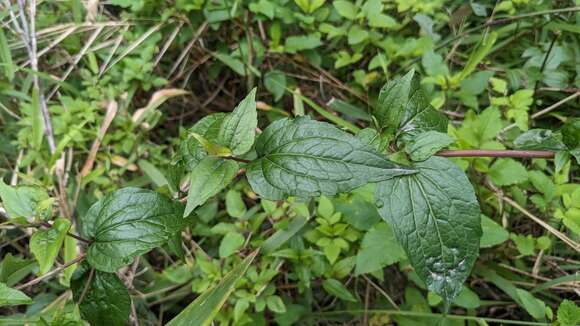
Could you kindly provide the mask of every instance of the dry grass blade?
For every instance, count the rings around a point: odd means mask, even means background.
[[[151,35],[156,32],[161,28],[163,24],[159,23],[152,27],[146,32],[142,35],[136,40],[128,46],[126,50],[119,55],[113,62],[104,69],[103,73],[107,72],[109,69],[122,60],[128,55],[132,52],[138,47]]]
[[[116,101],[109,101],[105,117],[102,123],[97,136],[93,143],[89,154],[81,171],[81,176],[84,177],[88,175],[92,169],[98,151],[101,143],[104,137],[118,110],[118,106]]]
[[[61,82],[65,81],[71,73],[75,68],[82,58],[88,51],[91,46],[103,30],[105,26],[101,26],[96,29],[81,50],[75,57],[72,64],[68,68],[64,74],[60,79]],[[52,90],[47,97],[47,101],[51,99],[61,86],[61,83],[58,83]]]
[[[163,56],[166,52],[175,39],[182,27],[184,23],[180,22],[179,24],[172,33],[169,37],[160,51],[156,57],[153,64],[153,67],[156,67],[159,63]]]
[[[207,27],[207,22],[204,22],[198,29],[195,34],[191,40],[187,45],[173,65],[168,75],[168,79],[171,79],[170,78],[177,69],[181,63],[189,53],[189,52]]]
[[[170,98],[183,95],[190,93],[182,89],[164,89],[156,92],[153,95],[146,106],[135,111],[132,117],[133,122],[137,125],[140,125],[148,114],[151,111],[158,107]]]
[[[506,202],[510,205],[515,208],[528,217],[540,225],[555,236],[557,237],[577,252],[580,252],[580,244],[574,241],[568,237],[563,233],[553,227],[538,217],[534,215],[521,206],[509,197],[503,196],[502,195],[501,199]]]

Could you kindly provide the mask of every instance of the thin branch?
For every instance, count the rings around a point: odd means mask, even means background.
[[[86,254],[82,254],[80,255],[74,259],[58,267],[47,273],[28,282],[19,286],[15,287],[15,289],[20,290],[27,287],[37,284],[43,281],[51,278],[56,275],[63,270],[71,266],[84,260],[86,256]]]
[[[498,193],[500,199],[519,211],[527,217],[531,219],[538,224],[558,238],[577,252],[580,252],[580,244],[571,239],[563,233],[558,230],[540,218],[536,216],[524,208],[519,205],[519,204],[509,197],[505,196],[500,192],[497,192],[498,188],[491,183],[492,182],[487,182],[487,186],[492,190]]]
[[[546,108],[531,115],[530,118],[531,120],[535,119],[552,111],[556,109],[566,103],[580,96],[580,91],[578,91],[573,94],[565,98]],[[517,126],[516,125],[515,123],[510,125],[501,130],[501,133],[503,133]]]
[[[551,151],[542,151],[520,150],[492,150],[475,149],[471,150],[443,150],[434,155],[446,157],[501,157],[524,158],[553,158],[555,154]]]

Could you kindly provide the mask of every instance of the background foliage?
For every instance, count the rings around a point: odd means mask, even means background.
[[[218,325],[402,325],[511,323],[573,325],[578,324],[580,207],[578,112],[580,89],[580,9],[575,1],[506,0],[502,1],[388,0],[265,0],[73,1],[37,1],[35,14],[38,66],[36,70],[20,32],[13,27],[9,7],[19,20],[21,12],[16,2],[3,1],[0,9],[0,195],[2,199],[0,285],[1,324],[77,325],[84,320],[96,325],[185,323],[176,314],[191,310],[201,323],[206,316],[187,307],[196,297],[211,301],[215,292],[229,293],[227,284],[237,285],[213,321]],[[231,144],[237,140],[229,134],[212,135],[211,120],[203,127],[190,127],[211,113],[230,112],[249,95],[257,99],[259,129],[285,117],[308,115],[353,133],[388,120],[401,121],[394,110],[373,120],[368,112],[387,103],[394,108],[397,100],[378,96],[383,84],[413,69],[421,74],[421,85],[431,105],[451,119],[446,132],[416,138],[404,149],[413,160],[421,160],[446,147],[453,149],[549,149],[557,153],[555,159],[457,158],[452,159],[470,178],[482,210],[482,247],[474,268],[446,316],[442,298],[426,289],[394,235],[393,229],[379,217],[372,184],[332,198],[323,195],[308,203],[294,198],[270,201],[257,196],[232,160],[220,166],[224,181],[234,181],[226,190],[213,192],[204,183],[190,188],[208,190],[198,203],[186,199],[190,183],[178,163],[205,162],[195,170],[199,175],[220,162],[178,155],[210,135]],[[66,233],[96,236],[88,260],[120,254],[107,247],[106,240],[116,235],[98,219],[102,210],[112,209],[124,196],[148,206],[147,217],[167,215],[166,224],[150,229],[129,223],[136,231],[122,248],[126,258],[145,254],[114,274],[109,274],[128,262],[111,260],[105,270],[91,270],[85,262],[61,269],[56,277],[15,290],[21,285],[82,256],[82,241]],[[184,220],[170,214],[168,196],[187,202],[186,213],[193,212],[182,235],[172,238]],[[48,104],[55,143],[53,149],[43,130],[42,102]],[[357,135],[383,149],[392,139],[378,138],[364,130]],[[230,147],[235,155],[245,154],[251,146],[242,142]],[[153,239],[146,249],[134,250],[133,241]],[[95,221],[93,229],[80,229],[77,220]],[[82,286],[92,279],[90,292]],[[254,160],[256,152],[243,157]]]

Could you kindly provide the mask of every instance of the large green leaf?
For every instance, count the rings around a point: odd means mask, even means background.
[[[346,192],[365,184],[385,180],[401,175],[415,173],[412,169],[403,168],[381,156],[372,149],[353,136],[327,123],[315,121],[307,117],[300,117],[295,120],[287,119],[278,120],[265,129],[256,142],[256,148],[259,158],[249,165],[246,174],[254,191],[266,199],[279,200],[288,196],[311,197],[326,195],[332,196],[340,192]]]
[[[310,197],[324,195],[332,196],[340,192],[346,192],[365,184],[389,179],[396,176],[414,173],[412,169],[403,168],[388,160],[353,136],[327,123],[315,121],[307,117],[299,117],[294,120],[290,119],[279,120],[270,125],[258,138],[256,148],[259,158],[247,166],[247,177],[254,191],[266,199],[279,200],[289,196]]]
[[[244,154],[250,150],[254,142],[255,136],[255,132],[257,125],[257,114],[255,96],[256,98],[256,88],[254,88],[238,105],[231,114],[228,114],[223,121],[218,134],[217,143],[230,149],[233,155],[240,155]]]
[[[68,230],[70,229],[71,223],[69,220],[62,218],[57,218],[50,229],[36,231],[32,236],[30,240],[30,250],[33,254],[38,262],[39,266],[39,276],[49,271],[53,265],[65,238]]]
[[[153,191],[143,189],[128,187],[116,191],[107,195],[93,205],[81,219],[81,234],[93,240],[87,251],[87,259],[93,266],[102,271],[113,272],[132,261],[134,257],[147,252],[166,243],[172,235],[180,231],[184,226],[187,220],[183,218],[183,208],[181,204],[173,201]]]
[[[32,304],[32,299],[20,291],[13,289],[9,287],[4,283],[0,283],[0,306],[11,305]]]
[[[178,315],[169,322],[166,326],[188,326],[192,325],[201,326],[205,326],[210,325],[213,319],[234,289],[237,282],[245,273],[247,269],[259,251],[255,251],[243,260],[244,261],[235,267],[223,278],[219,284],[199,296]]]
[[[80,303],[79,308],[83,318],[93,325],[123,325],[127,323],[130,311],[131,301],[127,288],[115,273],[109,273],[103,272],[93,269],[87,264],[81,264],[79,268],[74,274],[71,283],[71,287],[75,302]]]
[[[192,170],[190,177],[190,185],[186,207],[184,212],[184,216],[188,216],[194,209],[203,204],[210,198],[218,193],[230,183],[236,175],[239,167],[236,161],[229,160],[211,157],[206,157],[200,161],[196,168]]]
[[[480,212],[473,188],[465,174],[452,162],[444,158],[433,157],[416,165],[420,172],[414,175],[399,177],[377,184],[376,199],[380,214],[392,227],[399,242],[405,250],[410,261],[417,273],[425,282],[430,290],[442,296],[447,303],[452,302],[462,289],[462,284],[469,274],[478,254],[481,234]]]

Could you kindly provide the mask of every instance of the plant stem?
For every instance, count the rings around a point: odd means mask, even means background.
[[[251,160],[248,160],[232,156],[226,156],[222,157],[222,158],[231,160],[244,163],[251,163]]]
[[[434,154],[438,156],[449,157],[501,157],[524,158],[553,158],[555,154],[551,151],[542,151],[520,150],[492,150],[475,149],[471,150],[444,150]]]
[[[28,282],[19,286],[15,287],[15,289],[20,290],[27,287],[34,285],[52,277],[59,273],[61,271],[71,266],[84,260],[86,256],[86,254],[81,254],[76,258],[58,267],[47,273]]]
[[[367,312],[371,314],[381,314],[394,315],[418,317],[423,317],[432,319],[435,318],[444,318],[454,320],[469,320],[478,322],[485,321],[489,323],[523,325],[550,325],[547,323],[533,322],[501,319],[484,317],[457,315],[447,314],[447,315],[432,313],[411,311],[395,310],[384,310],[378,309],[362,310],[352,309],[354,310],[333,311],[318,313],[311,313],[310,316],[324,316],[346,314],[363,314]]]

